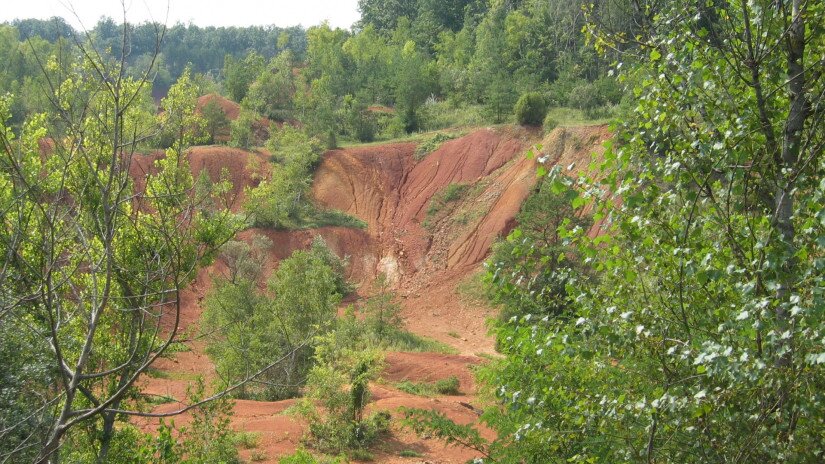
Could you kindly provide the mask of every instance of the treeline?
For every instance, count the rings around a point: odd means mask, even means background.
[[[151,23],[124,26],[109,18],[101,19],[88,33],[95,48],[116,61],[123,57],[134,78],[148,70],[156,100],[189,68],[203,93],[219,92],[244,106],[237,130],[249,132],[249,127],[264,117],[276,121],[301,122],[309,134],[322,137],[330,147],[341,138],[357,141],[394,138],[406,133],[463,125],[511,122],[515,102],[526,93],[538,94],[543,106],[571,107],[584,111],[589,118],[610,116],[623,97],[622,91],[607,69],[616,56],[596,54],[584,33],[586,7],[595,15],[602,12],[582,1],[504,1],[456,0],[437,2],[429,0],[411,1],[363,0],[358,3],[363,19],[350,30],[336,29],[324,24],[308,29],[267,27],[223,28],[176,25],[167,28]],[[2,27],[3,57],[11,64],[0,77],[0,84],[17,96],[12,105],[12,122],[48,108],[48,81],[43,79],[41,69],[49,56],[69,60],[78,32],[58,18],[49,21],[21,20]],[[632,33],[632,21],[612,21],[624,33]],[[264,142],[245,137],[234,145],[246,147]],[[125,49],[121,41],[125,31],[127,39]]]
[[[586,44],[584,2],[550,1],[492,1],[402,2],[365,0],[358,3],[364,16],[354,30],[334,29],[325,24],[308,29],[305,59],[289,51],[268,62],[258,52],[225,63],[224,91],[248,111],[277,120],[299,120],[310,134],[322,137],[331,148],[341,138],[365,142],[380,139],[388,139],[419,130],[433,130],[464,124],[511,122],[516,101],[527,92],[539,97],[539,107],[557,106],[581,109],[590,117],[608,116],[624,95],[607,70],[615,56],[598,54]],[[375,109],[376,104],[390,110]]]
[[[0,57],[6,65],[0,74],[0,88],[19,96],[20,100],[13,109],[13,116],[19,120],[24,115],[48,109],[44,101],[47,83],[41,82],[42,69],[49,56],[68,57],[74,53],[75,39],[85,40],[88,35],[97,50],[116,60],[124,59],[131,73],[140,74],[150,69],[154,96],[162,97],[188,66],[194,74],[203,75],[215,82],[222,81],[225,61],[230,57],[241,58],[253,52],[267,60],[288,49],[298,60],[303,58],[307,45],[306,31],[300,26],[284,28],[272,26],[226,27],[201,27],[192,24],[186,25],[178,23],[169,27],[156,23],[127,24],[125,50],[123,45],[124,25],[110,18],[103,18],[88,31],[77,31],[62,18],[53,18],[48,20],[26,19],[0,25]]]

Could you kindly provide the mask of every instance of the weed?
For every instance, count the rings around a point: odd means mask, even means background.
[[[421,160],[429,154],[435,151],[445,142],[454,138],[454,136],[440,132],[437,133],[429,139],[421,143],[416,147],[415,156],[415,160]]]
[[[436,381],[433,385],[434,390],[438,393],[444,395],[459,395],[460,380],[455,376],[450,376],[450,377]]]
[[[405,457],[420,458],[424,456],[423,454],[418,452],[414,450],[406,449],[407,450],[402,450],[399,454],[400,457]]]
[[[244,449],[249,449],[258,448],[260,441],[260,433],[254,432],[236,432],[233,437],[233,441],[236,446],[239,446]]]
[[[468,190],[469,186],[468,184],[451,183],[437,193],[431,198],[427,213],[427,219],[436,215],[443,210],[446,205],[457,201],[463,197]]]
[[[396,384],[396,388],[401,391],[411,394],[419,396],[452,395],[459,395],[460,381],[455,375],[450,377],[433,382],[419,382],[403,381]]]

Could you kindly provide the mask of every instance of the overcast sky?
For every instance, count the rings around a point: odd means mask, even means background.
[[[200,26],[237,26],[264,25],[291,26],[295,25],[312,26],[328,20],[333,27],[349,28],[359,17],[356,0],[125,0],[128,22],[159,21],[171,25],[177,22],[187,23],[191,22]],[[110,16],[118,22],[122,22],[123,12],[120,0],[0,0],[0,22],[26,18],[39,18],[44,19],[56,16],[64,17],[69,23],[76,27],[80,26],[80,21],[87,28],[92,28],[101,16]],[[79,19],[70,11],[68,5],[72,5]]]

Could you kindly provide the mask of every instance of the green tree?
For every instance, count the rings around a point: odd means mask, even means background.
[[[237,102],[242,102],[246,96],[252,84],[265,68],[265,59],[254,50],[246,55],[243,59],[238,60],[231,55],[226,56],[223,69],[224,82],[224,86],[230,97]]]
[[[291,115],[293,96],[295,92],[295,85],[293,71],[293,56],[289,51],[285,51],[271,60],[268,65],[250,86],[247,94],[242,102],[243,105],[274,120],[285,120]]]
[[[227,262],[235,262],[229,278],[218,278],[206,298],[203,322],[206,333],[216,333],[208,342],[208,352],[215,362],[219,374],[227,385],[241,385],[239,395],[246,398],[281,399],[295,396],[305,382],[307,373],[312,365],[314,346],[311,335],[323,333],[331,326],[336,314],[336,307],[342,297],[339,291],[340,276],[336,275],[337,257],[320,244],[307,251],[298,250],[282,262],[269,280],[267,293],[258,289],[258,272],[265,242],[258,240],[252,247],[236,244],[224,251]],[[236,270],[246,268],[254,272]]]
[[[199,206],[215,191],[194,196],[191,171],[182,152],[191,136],[186,132],[194,111],[182,92],[171,92],[165,105],[167,124],[180,124],[177,141],[155,164],[156,170],[145,179],[145,189],[136,190],[130,172],[139,144],[157,130],[151,114],[140,103],[148,99],[148,82],[127,77],[124,64],[99,60],[89,44],[79,43],[85,57],[56,85],[52,101],[55,124],[49,124],[44,115],[29,118],[18,135],[8,127],[8,98],[0,101],[0,173],[2,222],[3,265],[0,274],[0,321],[5,329],[18,334],[3,351],[31,343],[32,367],[27,384],[1,386],[6,395],[26,395],[37,399],[22,405],[28,410],[21,416],[3,418],[2,439],[9,459],[32,459],[38,462],[57,461],[64,445],[68,454],[80,435],[94,436],[96,460],[105,461],[120,433],[128,433],[128,428],[118,429],[114,424],[135,411],[136,381],[174,340],[177,334],[181,290],[194,278],[196,270],[238,226],[225,209],[202,211]],[[53,148],[41,151],[40,142],[49,136]],[[51,71],[60,65],[54,59],[46,63]]]
[[[216,99],[212,99],[201,109],[201,115],[204,120],[204,130],[208,136],[207,143],[213,144],[217,142],[222,135],[223,137],[230,127],[230,122],[226,114]]]
[[[568,284],[568,317],[543,317],[530,311],[497,326],[504,357],[481,376],[501,403],[483,416],[499,432],[496,442],[473,441],[472,433],[416,412],[423,423],[443,431],[445,437],[480,447],[496,462],[818,462],[823,453],[821,430],[825,424],[823,314],[822,270],[825,187],[823,157],[823,77],[820,72],[825,18],[821,5],[805,2],[641,2],[638,35],[615,34],[594,14],[593,38],[598,47],[623,50],[621,78],[636,83],[637,104],[603,157],[601,180],[581,179],[571,205],[579,209],[594,202],[595,219],[608,221],[605,233],[591,238],[581,230],[559,227],[562,237],[598,275],[599,280]],[[556,176],[552,181],[566,186],[569,182]]]
[[[522,95],[516,103],[514,110],[518,123],[522,125],[531,125],[536,126],[541,125],[547,112],[547,102],[542,94],[535,92],[529,92]]]
[[[258,141],[256,134],[256,126],[261,118],[259,114],[246,108],[242,108],[238,117],[230,123],[230,145],[237,148],[248,149],[256,145]]]

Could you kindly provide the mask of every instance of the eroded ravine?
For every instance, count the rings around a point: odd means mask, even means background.
[[[265,234],[273,243],[263,269],[266,275],[295,250],[308,247],[315,235],[321,235],[334,252],[349,259],[348,278],[359,286],[359,296],[366,296],[370,282],[380,273],[388,274],[400,299],[407,330],[445,343],[458,349],[459,355],[424,353],[388,353],[385,382],[373,386],[374,401],[371,407],[393,411],[401,406],[437,409],[460,423],[476,423],[477,412],[467,407],[477,396],[470,368],[495,350],[485,322],[495,311],[476,299],[462,297],[456,289],[472,274],[478,272],[494,241],[508,232],[521,205],[536,183],[536,160],[523,156],[529,146],[540,141],[538,135],[522,129],[483,129],[448,142],[418,162],[414,159],[415,144],[408,143],[352,148],[328,152],[316,172],[313,193],[318,206],[342,210],[367,222],[366,230],[333,227],[300,231],[246,230],[237,238],[249,241],[256,234]],[[299,419],[282,413],[295,401],[272,402],[236,401],[232,425],[235,429],[260,433],[259,450],[270,463],[298,447],[305,427]],[[166,374],[143,381],[144,393],[184,399],[186,387],[198,375],[215,378],[214,366],[204,353],[205,343],[201,340],[188,343],[190,350],[173,354],[154,366]],[[215,181],[220,174],[228,171],[240,203],[245,186],[255,185],[264,174],[265,156],[217,147],[196,148],[189,154],[195,176],[204,168]],[[606,127],[561,129],[545,140],[543,152],[551,164],[587,166],[591,152],[609,136]],[[397,430],[390,440],[376,449],[376,462],[420,462],[421,458],[402,458],[397,455],[403,449],[417,450],[431,463],[460,463],[476,454]],[[226,266],[219,262],[201,271],[195,283],[183,294],[182,332],[188,334],[197,333],[201,311],[200,302],[210,287],[213,274],[224,272]],[[461,396],[423,398],[399,391],[391,386],[402,380],[433,381],[453,375],[460,379]],[[466,191],[443,215],[426,216],[431,198],[450,184],[468,184]],[[157,413],[177,409],[181,404],[174,402],[156,406]],[[145,420],[144,427],[151,430],[155,425]],[[242,457],[248,457],[251,450],[242,450]],[[186,415],[175,420],[186,424]]]

